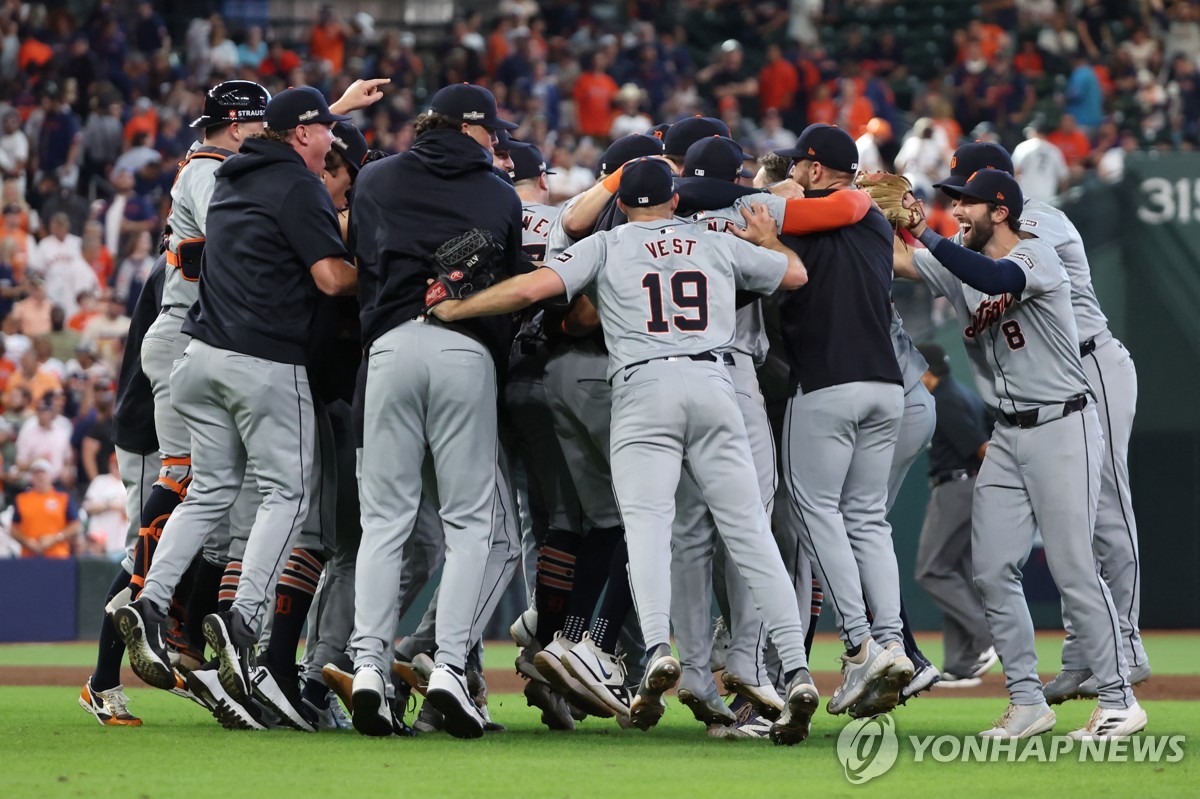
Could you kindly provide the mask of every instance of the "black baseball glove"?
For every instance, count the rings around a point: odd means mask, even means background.
[[[438,248],[432,259],[437,278],[428,288],[425,295],[426,309],[448,299],[462,299],[491,285],[495,279],[490,269],[491,264],[504,252],[502,246],[495,242],[488,230],[474,228],[446,242]]]

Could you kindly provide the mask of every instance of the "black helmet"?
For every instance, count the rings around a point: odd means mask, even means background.
[[[218,84],[208,91],[204,101],[203,114],[189,125],[193,128],[202,128],[234,122],[245,122],[262,121],[271,95],[264,87],[254,82],[245,80],[230,80]]]

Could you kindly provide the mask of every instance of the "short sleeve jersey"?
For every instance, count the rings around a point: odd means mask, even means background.
[[[189,157],[180,170],[171,191],[172,205],[168,220],[170,234],[167,246],[172,253],[178,253],[180,243],[185,240],[206,238],[208,208],[215,185],[215,172],[223,161],[210,157]],[[164,281],[163,292],[163,305],[188,308],[198,300],[198,283],[184,278],[182,270],[170,266]],[[227,155],[233,154],[222,150]]]
[[[1090,268],[1081,235],[1065,213],[1049,204],[1036,200],[1028,200],[1024,206],[1020,221],[1022,231],[1030,233],[1052,246],[1064,263],[1071,285],[1071,300],[1080,342],[1085,341],[1108,329],[1108,321],[1101,308],[1092,283]]]
[[[609,379],[626,366],[653,359],[728,349],[735,334],[735,294],[739,289],[767,294],[776,290],[787,271],[787,256],[759,248],[733,236],[708,230],[706,226],[662,220],[630,222],[610,231],[598,232],[571,247],[546,264],[558,273],[566,285],[568,298],[576,297],[595,280],[598,309],[609,354]]]
[[[1015,263],[1026,275],[1026,287],[1019,297],[1009,294],[989,296],[963,283],[927,252],[918,252],[913,263],[935,294],[946,297],[955,309],[981,396],[1005,415],[1065,401],[1080,394],[1092,394],[1078,351],[1078,339],[1070,294],[1071,285],[1061,259],[1048,243],[1035,238],[1020,241],[1004,259]]]

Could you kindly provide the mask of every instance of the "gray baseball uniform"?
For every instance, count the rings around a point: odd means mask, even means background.
[[[674,498],[684,463],[700,488],[733,561],[747,581],[756,606],[789,670],[806,666],[801,623],[790,583],[774,545],[730,372],[713,352],[727,349],[734,339],[736,288],[771,293],[786,274],[786,259],[705,227],[664,221],[632,222],[587,238],[548,263],[566,283],[568,297],[574,297],[596,280],[597,302],[609,355],[608,377],[613,387],[611,451],[614,484],[626,530],[631,587],[645,642],[651,648],[670,641],[671,584],[663,572],[670,562],[671,527],[675,515]]]
[[[1000,418],[976,483],[973,511],[972,554],[976,586],[984,602],[990,631],[1005,671],[1007,686],[1014,704],[1035,705],[1045,701],[1037,674],[1032,621],[1022,591],[1020,570],[1031,549],[1035,528],[1041,531],[1049,567],[1073,619],[1086,662],[1098,679],[1101,706],[1124,709],[1132,702],[1116,613],[1107,587],[1099,576],[1091,541],[1104,445],[1092,393],[1078,353],[1078,340],[1070,297],[1071,284],[1061,260],[1049,243],[1036,238],[1020,241],[1005,258],[1023,270],[1027,282],[1021,296],[989,296],[963,283],[944,268],[918,259],[918,272],[934,292],[949,299],[963,327],[963,338],[975,342],[985,359],[987,388],[999,401]]]
[[[1140,598],[1140,566],[1136,522],[1132,507],[1127,461],[1129,440],[1136,408],[1137,376],[1133,360],[1121,342],[1112,336],[1092,286],[1090,268],[1080,233],[1062,211],[1041,201],[1027,201],[1021,215],[1021,229],[1034,234],[1054,247],[1064,264],[1071,283],[1071,299],[1085,371],[1093,389],[1106,448],[1101,467],[1101,485],[1095,523],[1095,548],[1103,576],[1110,590],[1120,621],[1124,653],[1131,668],[1148,662],[1139,630]],[[1084,669],[1084,656],[1069,613],[1064,606],[1064,623],[1068,634],[1063,647],[1063,669]]]
[[[117,447],[115,451],[122,482],[127,492],[126,511],[129,522],[129,531],[127,535],[127,552],[121,563],[122,568],[128,573],[133,574],[133,547],[136,542],[140,525],[141,510],[145,498],[158,478],[161,465],[161,458],[158,453],[142,455]]]
[[[928,365],[903,327],[903,321],[893,305],[892,314],[891,337],[904,382],[904,409],[888,481],[887,511],[891,511],[897,499],[899,490],[908,472],[920,453],[926,449],[933,435],[936,419],[934,400],[921,381]]]

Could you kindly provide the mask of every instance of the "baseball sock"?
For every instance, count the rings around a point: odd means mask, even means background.
[[[241,575],[242,561],[231,561],[226,564],[219,586],[217,607],[219,612],[227,612],[232,609]]]
[[[539,552],[537,562],[537,586],[535,596],[535,605],[538,615],[536,635],[539,641],[548,643],[556,632],[563,628],[575,578],[576,560],[576,551],[580,536],[565,531],[550,529]]]
[[[628,574],[628,555],[626,542],[622,536],[613,551],[605,594],[595,621],[592,626],[591,636],[602,651],[615,655],[618,640],[626,618],[633,607],[633,602]]]
[[[930,662],[921,651],[916,641],[910,624],[907,615],[903,598],[901,595],[900,608],[900,617],[902,624],[902,635],[906,654],[914,663],[918,669],[930,664]]]
[[[812,648],[816,630],[822,607],[824,598],[820,583],[814,578],[812,582],[812,586],[810,618],[805,640],[806,657],[811,657]]]
[[[141,527],[133,558],[134,573],[131,583],[138,592],[144,587],[145,577],[153,560],[153,554],[164,527],[171,513],[182,501],[186,488],[181,486],[178,490],[156,483],[152,487],[141,513]]]
[[[297,650],[300,638],[325,562],[325,556],[319,550],[293,549],[277,585],[275,614],[267,651],[267,661],[272,670],[284,674],[292,674],[295,669]]]
[[[218,611],[218,596],[224,572],[224,565],[213,564],[201,557],[197,563],[191,592],[187,599],[188,637],[191,644],[197,651],[204,653],[205,641],[203,634],[202,621],[208,615]]]
[[[619,527],[594,528],[585,535],[580,543],[575,572],[575,579],[562,630],[565,636],[574,643],[580,641],[590,622],[598,600],[608,577],[613,551],[619,541],[623,540],[623,528]],[[542,626],[539,620],[539,639]]]
[[[186,653],[190,647],[190,633],[188,629],[187,601],[191,594],[199,561],[203,558],[197,557],[183,573],[173,595],[168,612],[168,624],[164,632],[165,639],[169,647],[177,652]],[[202,657],[203,649],[201,651],[197,657]]]
[[[108,690],[120,684],[120,668],[125,649],[124,644],[107,613],[102,612],[102,619],[96,666],[91,678],[91,687],[97,691]],[[131,575],[119,567],[110,586],[104,605],[108,603],[117,594],[129,585]]]

